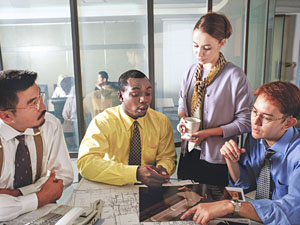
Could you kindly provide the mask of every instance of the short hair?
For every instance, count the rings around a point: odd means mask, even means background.
[[[74,78],[72,77],[65,77],[61,82],[61,87],[67,96],[70,93],[71,89],[74,85]]]
[[[197,22],[193,30],[200,29],[204,32],[208,34],[216,39],[220,42],[224,39],[228,39],[231,36],[232,32],[232,27],[229,21],[225,15],[220,14],[213,12],[209,12],[201,17]]]
[[[17,96],[17,92],[23,91],[27,89],[33,85],[37,77],[37,73],[32,71],[20,70],[2,70],[4,71],[0,71],[0,110],[3,110],[15,108],[18,103],[19,100]]]
[[[108,73],[104,71],[100,71],[99,73],[98,71],[98,75],[101,75],[102,79],[106,79],[107,82],[108,80]]]
[[[292,116],[295,118],[299,119],[300,113],[300,92],[299,88],[295,85],[289,82],[277,81],[273,81],[275,82],[266,83],[257,88],[254,92],[255,97],[256,96],[263,95],[268,101],[270,101],[279,107],[281,113],[288,116]]]
[[[131,70],[124,72],[119,78],[118,82],[119,90],[119,91],[123,92],[125,89],[125,88],[128,84],[128,79],[131,78],[146,78],[148,79],[146,75],[142,72],[138,70]]]

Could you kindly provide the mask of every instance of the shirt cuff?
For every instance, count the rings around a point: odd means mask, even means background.
[[[124,175],[126,176],[124,176],[128,184],[129,183],[133,183],[137,182],[137,170],[138,166],[134,166],[130,165],[132,166],[127,166],[126,170],[125,168],[125,173]]]
[[[21,213],[26,213],[37,209],[38,207],[38,199],[36,194],[34,193],[31,194],[23,196],[20,196],[22,207],[23,208],[23,212]]]
[[[23,196],[26,196],[32,193],[35,193],[36,189],[32,183],[31,185],[29,185],[19,188],[19,189]]]
[[[257,214],[260,219],[262,220],[263,224],[269,224],[272,220],[274,223],[274,211],[271,205],[272,201],[273,200],[265,199],[258,199],[260,200],[255,200],[250,202],[253,206],[254,207]],[[272,217],[273,214],[273,219]]]

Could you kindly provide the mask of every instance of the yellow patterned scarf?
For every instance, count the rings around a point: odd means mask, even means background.
[[[195,117],[200,118],[202,122],[203,120],[202,121],[203,115],[203,110],[204,100],[206,89],[206,87],[212,83],[219,72],[227,63],[222,53],[220,51],[220,55],[218,60],[214,67],[209,73],[205,79],[201,80],[203,75],[203,66],[199,64],[197,66],[195,73],[196,82],[195,83],[194,90],[192,98],[191,107],[191,113],[193,117]],[[203,121],[201,124],[201,128],[203,128]]]

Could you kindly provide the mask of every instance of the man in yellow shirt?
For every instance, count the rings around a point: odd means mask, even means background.
[[[142,72],[135,70],[129,70],[121,75],[119,79],[119,90],[118,95],[122,104],[118,106],[107,109],[93,118],[80,145],[77,166],[80,173],[84,178],[94,181],[117,185],[122,185],[139,181],[149,186],[159,186],[168,181],[170,175],[174,173],[176,166],[176,155],[171,124],[167,117],[161,113],[149,108],[152,97],[152,87],[147,77]],[[136,146],[142,146],[138,149],[139,155],[137,164],[132,158],[133,152],[136,152]],[[139,135],[139,143],[134,147],[132,143],[136,141],[136,135],[133,135],[138,127]],[[134,127],[137,120],[137,128]]]

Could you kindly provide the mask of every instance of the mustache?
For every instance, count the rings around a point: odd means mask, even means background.
[[[39,121],[46,112],[46,110],[42,111],[42,112],[38,118]]]

